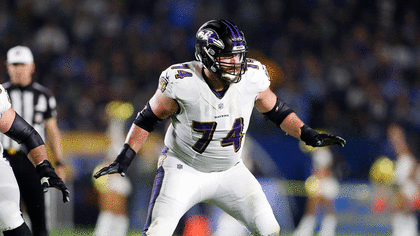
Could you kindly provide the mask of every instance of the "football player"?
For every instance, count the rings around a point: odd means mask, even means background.
[[[8,50],[7,55],[7,69],[10,81],[2,84],[8,93],[12,104],[12,108],[30,124],[34,127],[44,140],[46,140],[50,148],[51,152],[50,158],[57,174],[65,180],[66,176],[66,167],[61,144],[61,133],[58,127],[56,106],[57,104],[54,96],[50,90],[34,80],[35,68],[34,58],[31,49],[25,46],[16,46]],[[52,211],[56,209],[55,199],[55,195],[45,196],[41,186],[37,181],[37,174],[33,169],[32,164],[19,144],[7,137],[0,137],[4,150],[4,154],[13,170],[20,189],[22,203],[24,204],[27,215],[30,222],[30,226],[34,236],[48,236],[48,229],[47,225],[53,225],[54,220]],[[47,223],[47,218],[51,221]]]
[[[57,175],[48,159],[46,148],[43,140],[37,131],[31,126],[11,108],[10,100],[5,89],[0,84],[0,131],[24,146],[25,150],[32,162],[40,179],[40,180],[45,193],[48,187],[54,187],[62,191],[64,203],[69,201],[69,191],[61,179]],[[20,209],[20,197],[19,188],[11,167],[8,161],[3,156],[0,160],[0,171],[1,175],[0,182],[0,229],[4,236],[31,236],[32,234],[22,217]],[[0,150],[3,154],[3,147],[0,143]]]
[[[303,123],[294,112],[269,89],[270,79],[264,65],[255,60],[246,58],[248,47],[243,33],[229,20],[210,20],[202,25],[196,34],[196,56],[197,60],[173,65],[161,73],[158,89],[134,121],[129,131],[123,148],[113,163],[103,168],[94,175],[97,178],[106,174],[119,173],[124,176],[131,162],[159,121],[171,117],[172,121],[167,130],[165,138],[165,147],[161,154],[149,207],[148,217],[142,235],[157,236],[168,236],[172,235],[180,219],[188,209],[200,202],[214,204],[247,226],[250,232],[255,235],[279,235],[280,227],[261,187],[256,179],[246,167],[240,157],[251,114],[254,107],[286,132],[312,146],[345,145],[345,140],[340,137],[327,134],[320,134]]]

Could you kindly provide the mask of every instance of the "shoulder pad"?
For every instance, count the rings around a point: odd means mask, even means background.
[[[270,81],[270,77],[268,72],[266,66],[260,62],[254,59],[248,58],[247,59],[247,65],[248,69],[247,73],[249,73],[252,81],[257,82],[262,80],[269,81]]]
[[[175,91],[180,88],[184,88],[191,84],[190,79],[194,78],[195,74],[195,69],[191,63],[183,63],[179,64],[176,64],[169,67],[161,73],[159,80],[159,84],[158,86],[161,92],[165,95],[171,98],[176,98]]]

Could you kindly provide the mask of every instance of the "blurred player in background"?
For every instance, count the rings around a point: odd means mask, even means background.
[[[394,236],[418,236],[417,227],[418,223],[414,210],[415,212],[414,206],[418,197],[419,191],[418,180],[416,179],[418,174],[418,164],[407,142],[405,133],[402,127],[398,124],[393,123],[389,125],[387,134],[389,142],[391,143],[396,155],[395,170],[394,176],[395,182],[398,187],[395,198],[394,209],[392,220],[392,230]]]
[[[129,178],[124,178],[119,175],[108,175],[100,179],[94,179],[94,186],[98,193],[99,199],[99,214],[93,234],[95,236],[121,236],[125,235],[129,227],[128,206],[128,198],[132,191],[132,185]],[[132,104],[115,101],[109,103],[106,107],[106,112],[109,123],[108,128],[108,137],[110,141],[110,145],[108,149],[107,158],[104,163],[101,164],[96,168],[95,172],[101,168],[111,163],[114,157],[118,154],[120,147],[124,144],[126,120],[133,114],[133,109]]]
[[[315,148],[309,151],[312,157],[313,173],[305,182],[305,188],[308,195],[308,198],[306,203],[305,212],[298,226],[293,235],[296,236],[312,236],[316,226],[316,220],[318,211],[322,209],[324,210],[323,217],[320,230],[318,234],[320,236],[331,236],[335,235],[337,220],[335,216],[335,201],[338,195],[340,188],[339,183],[333,173],[333,166],[334,158],[333,153],[330,148],[326,147],[322,148]]]
[[[134,121],[128,134],[123,148],[113,163],[97,172],[93,175],[97,178],[103,175],[118,173],[125,175],[128,167],[159,121],[171,117],[172,121],[165,135],[165,147],[161,155],[149,208],[148,218],[142,235],[165,236],[172,235],[181,217],[192,207],[201,202],[210,203],[219,207],[247,226],[248,230],[255,235],[280,235],[280,228],[272,209],[258,181],[246,167],[241,159],[242,147],[254,107],[287,133],[311,146],[324,146],[335,145],[344,146],[345,140],[337,136],[320,134],[303,123],[293,111],[269,89],[270,80],[265,66],[256,60],[245,58],[248,49],[243,33],[232,22],[225,20],[211,20],[202,25],[196,35],[196,56],[197,60],[174,65],[162,72],[159,82],[159,88]]]
[[[53,163],[58,175],[65,180],[65,173],[62,146],[61,145],[61,135],[57,123],[56,101],[55,98],[49,89],[33,81],[33,75],[35,71],[35,65],[33,56],[31,51],[28,47],[22,46],[17,46],[10,49],[7,53],[7,71],[11,80],[3,84],[10,97],[13,109],[19,114],[31,125],[36,129],[43,139],[47,141],[48,147],[52,150]],[[48,236],[46,213],[45,197],[32,165],[24,151],[19,144],[7,137],[2,137],[2,142],[4,149],[4,155],[9,161],[18,182],[22,199],[31,223],[31,228],[35,236]]]
[[[62,180],[56,174],[51,164],[48,160],[47,151],[42,138],[36,130],[30,125],[11,108],[10,100],[5,89],[0,84],[0,131],[20,144],[22,144],[36,174],[35,179],[40,186],[41,179],[42,187],[42,192],[47,191],[47,187],[55,187],[62,191],[64,203],[69,201],[69,192]],[[5,236],[32,236],[32,233],[22,217],[20,209],[20,194],[18,184],[9,163],[5,157],[0,157],[0,164],[0,231]],[[0,144],[0,151],[3,152],[3,146]]]

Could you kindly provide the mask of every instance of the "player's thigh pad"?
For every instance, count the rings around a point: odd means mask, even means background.
[[[158,192],[155,203],[152,210],[151,221],[146,234],[152,236],[171,236],[173,233],[177,225],[179,220],[185,213],[188,209],[200,202],[200,194],[199,187],[200,181],[199,172],[173,156],[167,155],[162,163],[163,171],[164,171],[162,185],[160,189],[155,188],[152,190]],[[153,196],[156,193],[152,193]]]
[[[9,164],[1,156],[0,161],[0,174],[1,172],[0,182],[0,230],[10,230],[14,229],[18,227],[24,223],[20,210],[19,205],[20,199],[20,195],[17,183],[12,170]]]
[[[238,220],[242,221],[253,234],[258,235],[274,235],[280,231],[280,227],[274,215],[271,207],[263,191],[261,186],[257,180],[241,161],[240,163],[228,170],[221,173],[221,179],[219,180],[219,186],[214,200],[210,200],[210,201],[224,210]]]

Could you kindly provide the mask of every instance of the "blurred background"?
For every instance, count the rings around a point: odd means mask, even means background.
[[[93,169],[102,162],[110,142],[106,134],[109,125],[105,110],[106,105],[112,101],[122,101],[131,103],[135,111],[125,124],[127,131],[136,113],[140,111],[156,90],[160,73],[172,64],[194,60],[195,33],[202,24],[211,19],[225,18],[234,22],[245,34],[250,50],[248,56],[266,64],[271,75],[273,89],[278,96],[292,107],[301,119],[312,127],[322,129],[345,138],[348,144],[343,148],[334,148],[337,174],[341,188],[336,203],[338,219],[337,232],[368,232],[381,234],[390,230],[388,219],[390,208],[386,203],[383,211],[372,211],[371,204],[377,193],[376,183],[370,181],[369,172],[374,162],[383,155],[394,161],[395,155],[386,136],[386,129],[390,122],[399,122],[406,131],[408,141],[415,155],[419,156],[420,130],[420,1],[379,0],[375,1],[351,0],[297,0],[291,1],[269,0],[124,0],[43,0],[0,0],[0,83],[8,81],[6,66],[6,51],[15,45],[24,45],[30,47],[34,55],[36,67],[35,80],[52,90],[58,101],[58,123],[63,135],[63,145],[73,178],[69,180],[72,190],[72,201],[64,207],[59,202],[56,207],[60,216],[52,217],[52,229],[75,228],[93,229],[98,215],[97,198],[91,179]],[[312,173],[312,160],[295,139],[286,135],[270,122],[266,122],[261,114],[254,112],[248,134],[255,152],[249,152],[250,167],[270,191],[277,216],[285,231],[292,230],[302,218],[307,194],[302,184]],[[143,227],[158,154],[163,145],[162,138],[168,121],[163,121],[150,141],[150,148],[130,168],[129,175],[134,187],[130,200],[130,230],[140,231]],[[211,213],[205,206],[195,211]],[[184,219],[179,228],[182,233]]]

